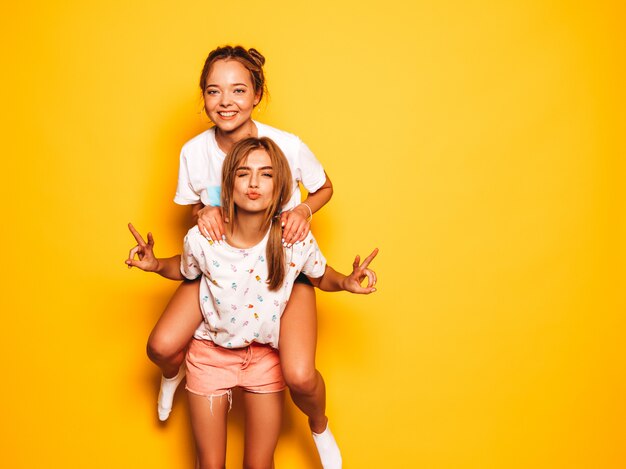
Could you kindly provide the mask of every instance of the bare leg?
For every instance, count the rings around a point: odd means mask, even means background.
[[[148,340],[147,353],[149,357],[162,371],[164,378],[170,378],[176,376],[183,361],[185,353],[184,352],[195,331],[202,321],[202,316],[199,301],[199,280],[182,282],[172,297],[154,328]]]
[[[229,407],[229,400],[227,395],[209,398],[191,393],[188,393],[192,429],[197,451],[196,469],[224,469],[226,456],[226,436],[227,414]]]
[[[181,368],[185,355],[185,350],[195,331],[202,321],[202,316],[199,303],[199,280],[182,282],[172,297],[154,328],[148,340],[147,353],[150,359],[161,368],[162,376],[157,406],[158,416],[161,421],[167,420],[171,412],[175,393],[178,386],[184,377],[186,371]]]
[[[290,390],[292,399],[299,409],[308,416],[310,429],[316,433],[321,433],[325,430],[328,420],[325,414],[326,396],[323,378],[315,366],[315,359],[317,336],[317,316],[314,287],[297,282],[293,288],[291,296],[281,319],[281,325],[279,343],[279,351],[284,378]]]
[[[291,296],[281,320],[280,345],[279,350],[284,378],[290,389],[293,402],[309,417],[309,425],[324,469],[342,469],[342,457],[338,446],[328,427],[328,419],[325,414],[325,385],[322,377],[315,367],[315,355],[317,336],[317,320],[314,288],[304,284],[295,284]]]
[[[245,430],[244,469],[270,469],[274,467],[273,458],[279,435],[281,426],[284,397],[284,391],[279,392],[262,394],[247,392],[243,392],[246,423]]]

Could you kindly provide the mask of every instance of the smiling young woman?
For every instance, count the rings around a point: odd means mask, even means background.
[[[193,138],[182,147],[178,185],[175,203],[191,206],[200,233],[213,242],[220,243],[226,236],[224,223],[231,215],[224,216],[221,205],[222,167],[226,155],[238,141],[250,137],[272,139],[284,153],[292,174],[292,190],[280,213],[283,246],[287,248],[305,239],[309,233],[312,215],[329,201],[333,193],[332,185],[322,166],[309,149],[297,136],[253,120],[252,113],[267,91],[263,69],[265,59],[257,50],[227,46],[214,49],[207,57],[199,80],[205,109],[214,126]],[[314,288],[305,277],[299,277],[295,284],[281,320],[280,337],[280,356],[283,375],[295,404],[306,413],[324,468],[341,468],[340,451],[328,427],[325,383],[315,364],[317,336],[317,320]],[[158,402],[159,418],[166,420],[171,410],[174,392],[184,376],[183,359],[185,350],[201,320],[197,281],[181,283],[148,339],[148,356],[162,369],[163,377]],[[309,192],[307,198],[301,202],[299,184]]]
[[[232,145],[243,138],[256,135],[256,128],[250,117],[255,106],[260,102],[263,92],[255,90],[253,85],[250,81],[250,73],[243,64],[235,60],[218,60],[211,67],[205,79],[203,96],[205,112],[216,126],[216,136],[218,143],[223,150],[228,151]]]

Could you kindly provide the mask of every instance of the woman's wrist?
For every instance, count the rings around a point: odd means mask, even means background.
[[[313,213],[311,207],[306,203],[303,202],[297,206],[296,209],[300,209],[304,217],[308,222],[312,221]]]

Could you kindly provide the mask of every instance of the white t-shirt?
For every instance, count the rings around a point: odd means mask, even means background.
[[[226,155],[218,146],[215,136],[215,126],[188,141],[182,148],[181,152],[177,191],[174,200],[179,205],[189,205],[201,202],[205,205],[218,206],[222,205],[220,199],[222,175],[222,166]],[[291,170],[293,181],[293,192],[288,203],[284,205],[283,210],[292,209],[300,203],[301,199],[298,183],[301,183],[308,192],[315,192],[325,183],[326,179],[323,167],[306,145],[296,135],[253,121],[258,131],[258,137],[269,137],[281,148],[287,159]]]
[[[282,285],[275,291],[270,291],[267,284],[268,270],[266,259],[266,248],[269,236],[269,231],[260,243],[248,249],[235,248],[224,242],[220,244],[208,241],[195,226],[189,230],[184,242],[184,250],[181,259],[181,272],[187,279],[194,279],[202,275],[200,286],[200,302],[204,320],[193,336],[198,339],[209,340],[220,346],[230,348],[240,348],[256,342],[278,348],[281,316],[289,298],[295,279],[301,273],[316,279],[324,274],[326,262],[312,234],[308,234],[305,240],[285,249],[286,276]]]

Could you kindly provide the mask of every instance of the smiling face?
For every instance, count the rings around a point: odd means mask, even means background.
[[[252,111],[260,99],[261,92],[255,90],[250,72],[239,62],[235,60],[219,60],[214,62],[207,76],[203,93],[205,111],[219,131],[226,133],[248,132],[253,125],[251,118]]]
[[[235,170],[233,194],[233,201],[236,206],[238,211],[243,211],[255,213],[260,212],[265,212],[272,202],[274,198],[274,171],[270,157],[265,149],[254,149],[248,155]]]

